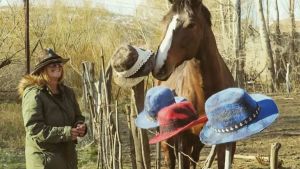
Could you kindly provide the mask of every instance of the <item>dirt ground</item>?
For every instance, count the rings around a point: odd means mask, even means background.
[[[282,163],[281,169],[300,169],[300,102],[300,94],[296,94],[288,97],[284,95],[276,95],[272,96],[275,100],[278,106],[280,114],[277,120],[273,124],[263,131],[251,137],[241,141],[237,142],[237,147],[236,154],[249,157],[250,156],[256,156],[269,157],[271,149],[271,144],[278,142],[282,145],[279,151],[279,159]],[[255,159],[252,160],[235,158],[234,163],[232,167],[234,169],[266,169],[270,168],[268,162],[264,162],[261,164]],[[210,151],[210,147],[206,145],[200,154],[200,161],[197,168],[202,168],[206,158]],[[124,145],[125,149],[123,153],[125,154],[129,153],[129,144],[125,140],[124,136],[128,137],[125,131],[120,135],[123,135]],[[155,146],[151,146],[151,150],[152,164],[154,163],[155,151]],[[124,156],[123,161],[125,163],[124,167],[125,166],[130,168],[130,160]],[[216,161],[214,161],[212,168],[217,168]],[[167,166],[163,166],[160,168],[165,169]]]
[[[269,157],[271,144],[277,142],[281,143],[281,148],[279,151],[279,159],[282,160],[282,169],[300,169],[300,99],[300,94],[288,96],[280,95],[272,96],[278,105],[280,113],[279,118],[268,128],[262,132],[242,141],[237,142],[237,150],[236,154],[247,156],[259,156]],[[25,163],[24,152],[23,150],[19,151],[9,151],[0,149],[0,168],[25,168],[24,163]],[[87,149],[79,146],[79,169],[92,169],[97,167],[96,160],[97,155],[96,148]],[[122,128],[120,133],[123,147],[122,154],[123,152],[123,167],[126,169],[132,168],[131,165],[129,153],[130,151],[128,139],[128,134],[127,121],[122,119],[121,124]],[[262,165],[256,160],[234,159],[233,169],[266,169],[271,168],[267,165]],[[211,148],[206,145],[200,154],[200,161],[197,168],[202,168],[204,162]],[[155,148],[155,144],[151,148],[152,163],[154,167]],[[126,119],[124,114],[121,112],[119,118]],[[212,168],[216,169],[216,161],[214,161]],[[166,169],[164,165],[161,169]]]

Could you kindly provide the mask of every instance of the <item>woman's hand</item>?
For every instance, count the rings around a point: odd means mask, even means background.
[[[79,133],[77,128],[72,128],[71,131],[71,136],[73,141],[76,141],[78,136],[79,136]]]
[[[78,132],[79,135],[77,136],[82,137],[85,135],[86,131],[86,124],[84,123],[79,123],[81,124],[77,124],[76,128]]]

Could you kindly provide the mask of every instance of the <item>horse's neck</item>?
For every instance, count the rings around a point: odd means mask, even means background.
[[[159,84],[165,86],[166,86],[174,90],[178,96],[186,97],[185,98],[192,102],[197,111],[201,113],[203,112],[204,114],[204,101],[203,82],[200,70],[200,65],[199,60],[197,60],[196,58],[186,61],[176,68],[167,81],[160,81]]]
[[[197,58],[201,60],[201,67],[200,65],[201,73],[203,78],[203,82],[205,94],[206,99],[215,93],[226,88],[235,86],[234,85],[234,81],[232,75],[229,70],[221,56],[217,48],[216,41],[212,31],[210,30],[209,29],[207,36],[207,40],[204,45],[202,49],[200,49],[199,53],[197,57]]]

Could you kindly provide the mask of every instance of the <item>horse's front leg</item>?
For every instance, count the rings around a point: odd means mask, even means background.
[[[197,163],[199,161],[200,153],[202,149],[204,146],[204,144],[202,143],[197,135],[191,134],[193,135],[192,137],[193,143],[193,147],[192,151],[191,156],[194,161],[195,162],[191,162],[192,164],[193,169],[196,169]]]
[[[194,142],[194,134],[193,134],[189,131],[184,131],[180,136],[181,138],[179,144],[181,144],[180,147],[184,154],[182,156],[182,163],[183,169],[189,169],[190,167],[190,163],[192,163],[191,159],[193,159],[193,157],[191,155],[192,150]]]
[[[225,156],[226,144],[220,144],[216,146],[217,152],[218,168],[219,169],[224,169],[225,165]],[[235,153],[236,147],[236,142],[233,142],[229,144],[232,144],[232,156],[231,160],[232,159],[231,163],[233,162],[233,158]]]
[[[174,147],[175,147],[174,142],[174,141],[171,137],[171,139],[162,142],[161,146],[164,158],[164,162],[167,166],[170,169],[175,169],[176,163],[176,158],[174,150],[175,149],[169,146],[170,145]]]

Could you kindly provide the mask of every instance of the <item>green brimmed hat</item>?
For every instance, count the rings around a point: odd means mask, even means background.
[[[55,53],[51,48],[46,48],[48,49],[45,49],[42,55],[38,57],[37,62],[37,63],[34,68],[32,72],[30,73],[33,75],[38,75],[43,68],[48,65],[52,63],[61,63],[65,64],[68,60],[69,62],[69,58],[63,58]]]

